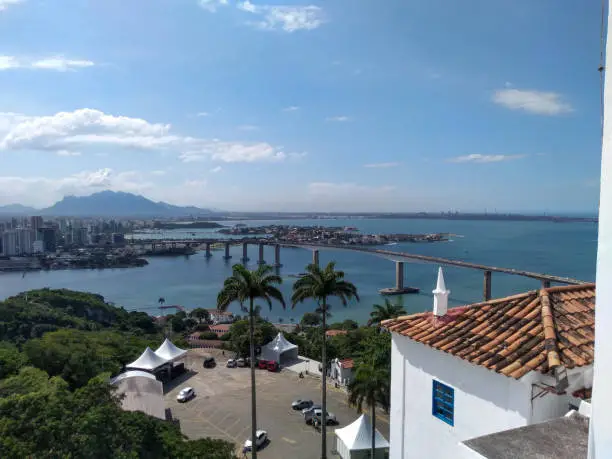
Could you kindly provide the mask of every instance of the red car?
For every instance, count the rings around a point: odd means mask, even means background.
[[[275,361],[269,361],[267,365],[267,370],[272,372],[276,372],[279,371],[280,368],[277,362]]]
[[[258,363],[258,368],[261,369],[267,369],[268,367],[269,361],[265,360],[259,360]]]

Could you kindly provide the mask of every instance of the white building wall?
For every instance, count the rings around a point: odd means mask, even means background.
[[[392,335],[392,400],[390,426],[390,458],[395,459],[450,458],[457,457],[461,442],[468,439],[529,424],[531,416],[531,386],[466,362],[458,358],[433,349],[397,334]],[[432,385],[434,379],[454,388],[454,427],[432,415]]]

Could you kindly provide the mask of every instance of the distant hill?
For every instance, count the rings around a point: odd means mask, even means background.
[[[9,204],[11,205],[0,206],[0,214],[7,215],[29,215],[38,214],[39,210],[31,207],[20,205],[22,204]]]
[[[54,216],[84,216],[119,217],[179,217],[197,215],[210,215],[210,210],[189,206],[185,207],[177,206],[162,202],[155,202],[142,196],[124,192],[102,191],[88,196],[67,196],[50,207],[37,212],[43,215]]]

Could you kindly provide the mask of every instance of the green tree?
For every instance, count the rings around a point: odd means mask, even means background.
[[[384,305],[379,305],[377,304],[373,305],[373,310],[370,314],[370,320],[368,321],[368,325],[374,325],[379,326],[381,322],[386,320],[395,318],[406,314],[404,307],[400,304],[394,304],[386,298],[385,299]]]
[[[229,348],[235,352],[239,357],[245,357],[250,355],[250,346],[251,342],[250,335],[250,320],[239,320],[232,324],[228,333],[222,336],[228,336]],[[255,347],[261,346],[266,344],[274,338],[278,332],[276,328],[270,323],[258,317],[254,317],[254,323],[253,342]]]
[[[256,270],[250,271],[240,264],[234,264],[232,276],[225,280],[223,288],[218,294],[217,303],[217,308],[222,311],[226,310],[232,302],[237,301],[243,307],[245,302],[249,301],[249,331],[250,353],[251,379],[252,419],[251,434],[253,459],[257,458],[256,439],[257,422],[256,413],[255,354],[254,331],[255,320],[254,313],[254,299],[260,299],[266,302],[271,309],[273,300],[278,301],[284,309],[285,301],[282,294],[276,286],[282,284],[282,277],[271,273],[275,272],[272,267],[267,265],[262,265]]]
[[[316,313],[321,316],[321,330],[322,350],[321,354],[322,370],[322,445],[321,458],[327,459],[326,412],[326,379],[327,375],[326,338],[326,320],[329,308],[329,297],[335,297],[340,300],[342,305],[346,306],[351,299],[359,300],[357,289],[353,284],[344,280],[344,271],[335,271],[335,263],[331,262],[323,269],[314,264],[308,265],[306,275],[298,279],[293,286],[292,305],[311,299],[316,301],[317,305]]]
[[[350,383],[348,388],[349,394],[348,398],[350,404],[356,407],[358,413],[361,413],[364,405],[370,409],[371,415],[372,430],[371,443],[371,459],[375,459],[376,408],[377,404],[383,404],[382,408],[387,412],[390,406],[383,401],[389,400],[390,388],[389,383],[390,379],[389,370],[384,367],[378,367],[371,363],[360,363],[357,367],[353,381]]]
[[[300,319],[300,324],[304,327],[314,327],[319,326],[321,322],[321,318],[319,314],[312,312],[306,312],[302,317],[301,321]]]
[[[208,311],[206,309],[202,308],[195,308],[190,312],[190,316],[194,318],[199,319],[198,320],[200,324],[204,321],[204,323],[208,323],[210,319],[210,315]]]
[[[0,342],[0,379],[6,378],[8,376],[16,374],[19,370],[21,368],[26,365],[27,361],[26,355],[20,352],[13,344],[6,342]]]

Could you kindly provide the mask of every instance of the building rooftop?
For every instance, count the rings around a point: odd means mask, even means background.
[[[464,442],[466,446],[488,459],[511,459],[522,458],[545,459],[551,458],[560,459],[587,459],[589,418],[575,412],[573,412],[567,416],[528,426],[504,431],[472,439]]]
[[[450,308],[444,316],[436,316],[430,311],[383,321],[382,325],[390,331],[510,377],[518,379],[531,371],[546,373],[552,368],[561,365],[568,369],[593,364],[595,305],[595,283],[569,286],[553,287],[460,307]]]
[[[331,337],[339,335],[344,335],[348,333],[346,330],[341,330],[334,329],[330,330],[327,330],[326,332],[326,336]]]
[[[354,363],[353,359],[349,358],[345,359],[343,359],[339,360],[339,364],[341,368],[350,369],[354,367]]]

